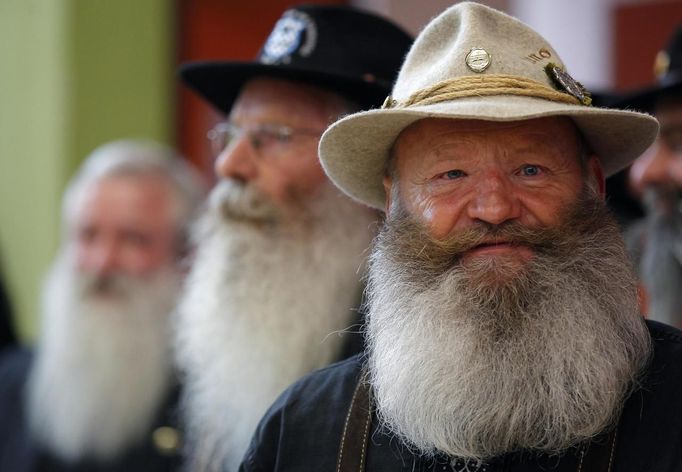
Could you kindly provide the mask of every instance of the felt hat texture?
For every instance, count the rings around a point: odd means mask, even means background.
[[[529,27],[511,16],[477,3],[464,2],[451,7],[430,22],[416,39],[405,60],[391,94],[382,108],[349,115],[330,126],[321,139],[319,150],[322,165],[330,179],[348,195],[374,208],[383,209],[385,204],[383,181],[390,150],[401,131],[416,121],[426,118],[474,119],[504,122],[554,116],[566,116],[573,120],[592,149],[600,158],[606,175],[611,175],[626,166],[646,149],[656,137],[659,123],[647,114],[589,106],[589,95],[580,84],[571,78],[557,53],[546,40]]]
[[[330,90],[355,101],[363,108],[378,107],[390,91],[401,64],[412,42],[413,38],[394,23],[373,14],[345,6],[301,5],[285,11],[274,27],[255,60],[251,62],[225,61],[195,62],[180,66],[181,79],[223,113],[228,114],[243,85],[250,79],[263,76],[304,82]]]

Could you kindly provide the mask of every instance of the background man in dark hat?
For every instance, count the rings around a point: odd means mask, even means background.
[[[646,289],[649,317],[682,328],[682,26],[674,34],[665,50],[659,52],[654,63],[658,81],[655,85],[633,93],[619,104],[655,114],[661,125],[660,134],[653,145],[635,161],[630,171],[630,184],[640,196],[646,209],[646,217],[629,231],[628,242],[635,259],[640,277]]]
[[[187,231],[191,217],[205,194],[199,176],[169,149],[148,141],[116,141],[99,147],[86,159],[64,194],[62,210],[63,243],[44,285],[41,335],[35,353],[22,350],[6,351],[0,361],[0,470],[16,472],[33,471],[126,471],[166,471],[179,468],[181,461],[176,414],[178,391],[172,367],[170,317],[185,273],[183,259],[187,251]]]
[[[666,325],[645,321],[638,312],[636,282],[617,224],[604,205],[604,178],[624,167],[652,143],[658,128],[656,120],[646,114],[592,107],[585,89],[570,77],[557,53],[541,36],[517,20],[480,4],[464,2],[448,9],[422,31],[407,56],[393,90],[383,109],[354,114],[333,124],[320,139],[320,159],[331,180],[352,197],[387,213],[373,249],[368,270],[367,353],[314,373],[290,388],[275,402],[259,426],[241,468],[245,471],[333,470],[344,471],[602,471],[680,470],[681,420],[682,333]]]
[[[349,338],[338,334],[349,327],[357,332],[358,306],[366,250],[376,230],[376,212],[343,196],[327,179],[317,159],[317,144],[327,124],[358,109],[381,106],[412,39],[397,26],[379,17],[347,7],[304,6],[285,11],[254,62],[199,63],[182,68],[183,80],[228,117],[209,133],[216,149],[215,171],[219,178],[197,232],[198,253],[181,306],[178,327],[178,360],[187,377],[186,414],[190,435],[189,468],[193,470],[236,470],[259,418],[284,387],[305,373],[341,357]]]

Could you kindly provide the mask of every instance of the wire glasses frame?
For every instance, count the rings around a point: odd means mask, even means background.
[[[277,157],[289,148],[296,136],[314,137],[319,138],[325,130],[317,130],[301,128],[293,128],[288,126],[275,124],[261,124],[253,126],[242,127],[230,122],[223,122],[218,124],[206,134],[211,144],[213,153],[217,156],[233,145],[246,135],[252,147],[260,157],[267,156]]]

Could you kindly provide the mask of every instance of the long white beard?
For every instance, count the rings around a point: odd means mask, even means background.
[[[89,459],[104,461],[116,456],[130,446],[140,443],[149,430],[168,392],[171,380],[171,365],[169,319],[181,284],[181,275],[172,268],[162,269],[148,279],[119,276],[111,281],[117,292],[116,300],[98,300],[86,289],[93,281],[78,275],[70,262],[69,254],[62,253],[48,275],[44,291],[42,335],[29,380],[28,405],[30,426],[33,433],[49,450],[66,461]]]
[[[236,470],[259,420],[281,391],[301,376],[336,359],[345,340],[338,332],[347,329],[357,317],[356,307],[360,294],[360,285],[366,252],[375,230],[374,215],[345,198],[329,186],[300,220],[264,224],[258,227],[222,217],[220,199],[234,190],[231,182],[220,185],[212,194],[213,204],[201,221],[197,255],[180,307],[177,328],[177,360],[185,375],[185,414],[191,446],[190,471]],[[241,209],[270,219],[274,214],[259,204],[245,203],[238,198],[229,206],[232,218]],[[253,197],[247,189],[241,189],[243,201]]]
[[[648,292],[649,310],[648,314],[650,318],[682,329],[682,258],[682,203],[678,191],[654,188],[646,190],[644,199],[647,210],[647,216],[632,232],[631,245],[639,255],[638,267],[640,276]]]
[[[601,206],[592,207],[547,240],[556,242],[558,249],[537,253],[520,275],[509,270],[502,261],[465,268],[455,262],[455,255],[431,250],[434,245],[416,226],[407,230],[402,222],[387,224],[378,238],[371,258],[368,289],[369,312],[367,328],[370,376],[382,424],[420,454],[431,455],[438,451],[454,456],[482,461],[520,448],[556,453],[598,434],[614,424],[624,400],[650,354],[650,339],[637,309],[635,282],[615,223]],[[560,241],[562,231],[570,237]]]

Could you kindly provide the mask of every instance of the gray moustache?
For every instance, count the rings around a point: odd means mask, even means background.
[[[223,180],[216,185],[209,197],[209,206],[211,210],[219,215],[224,219],[228,221],[232,221],[249,220],[259,222],[272,222],[276,220],[278,216],[278,209],[265,196],[256,191],[253,187],[234,181]]]

